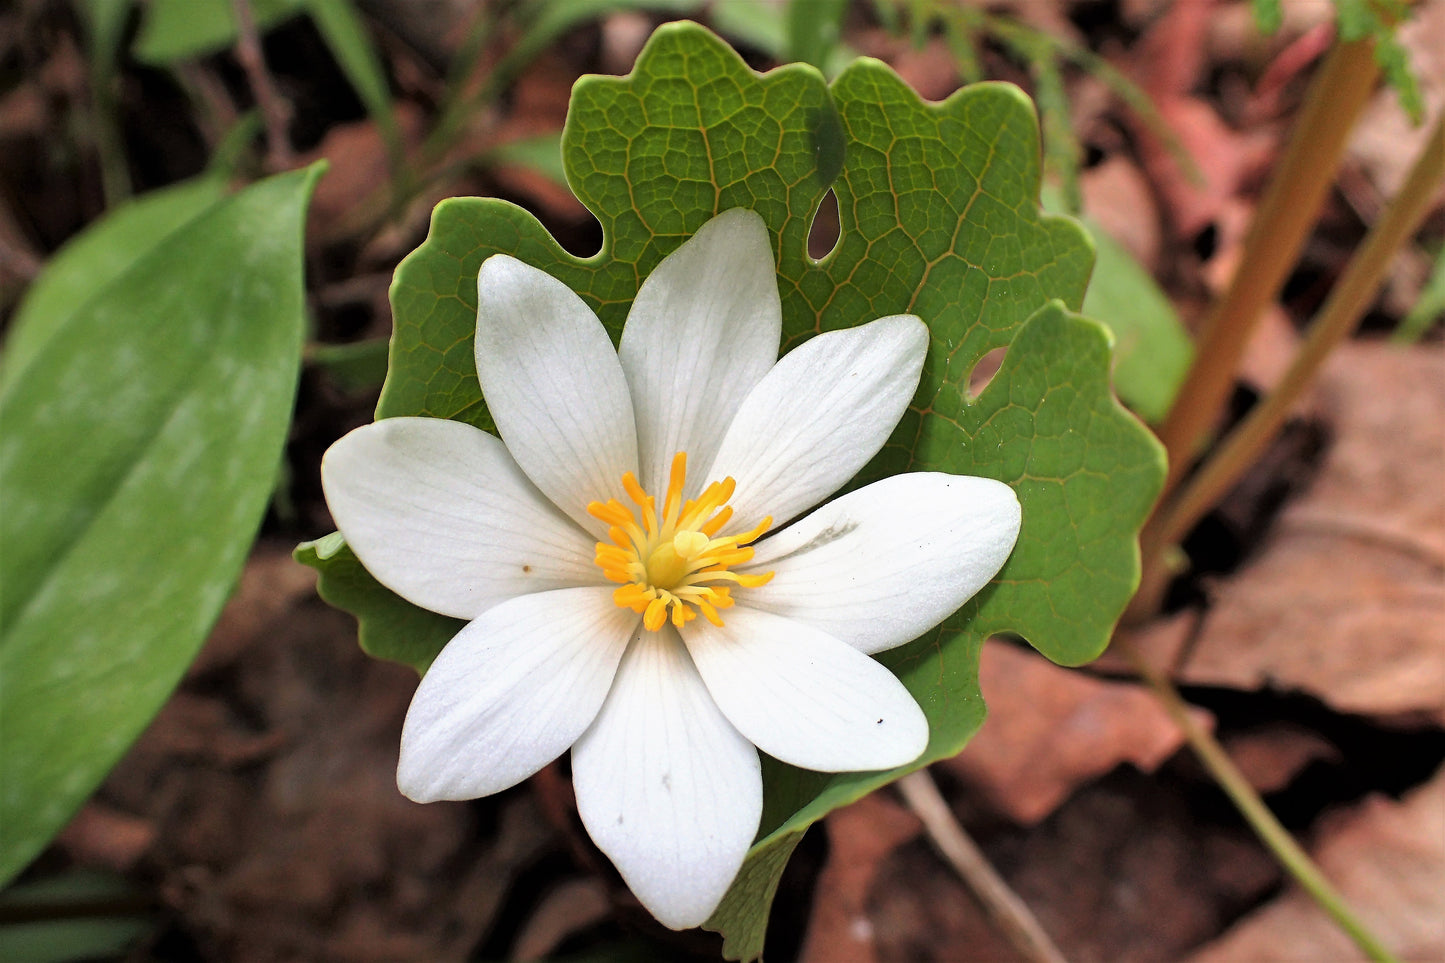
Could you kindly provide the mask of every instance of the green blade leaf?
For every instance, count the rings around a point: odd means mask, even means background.
[[[472,363],[476,271],[491,253],[509,252],[558,277],[585,299],[616,337],[642,277],[716,212],[740,205],[761,213],[773,236],[783,306],[785,351],[818,333],[905,311],[921,316],[933,335],[916,401],[887,446],[855,482],[916,468],[995,477],[1013,486],[1023,504],[1024,530],[1013,556],[993,584],[929,636],[885,656],[930,717],[932,742],[920,761],[889,773],[818,774],[765,763],[765,807],[760,839],[710,926],[724,933],[730,957],[757,957],[773,888],[798,837],[811,822],[908,770],[960,750],[984,718],[977,685],[978,649],[988,634],[1013,630],[1058,662],[1077,663],[1097,656],[1138,580],[1136,534],[1163,478],[1162,454],[1145,429],[1114,400],[1108,385],[1109,337],[1105,329],[1072,313],[1083,301],[1093,253],[1079,224],[1039,212],[1039,136],[1033,108],[1017,88],[999,84],[974,85],[941,104],[925,104],[882,63],[857,61],[828,88],[813,68],[796,65],[757,75],[715,37],[693,24],[660,27],[627,78],[585,78],[575,86],[562,146],[570,185],[603,225],[603,249],[585,262],[566,255],[527,213],[497,200],[457,199],[438,205],[428,240],[399,268],[392,290],[395,324],[390,371],[377,416],[430,415],[492,428]],[[837,196],[841,236],[835,250],[819,262],[806,254],[811,219],[830,186]],[[1007,346],[1003,366],[980,398],[969,397],[969,376],[986,352]]]
[[[384,68],[364,24],[350,0],[304,0],[305,5],[331,53],[351,84],[385,141],[393,171],[401,171],[405,163],[402,135],[392,108],[391,93]]]
[[[0,417],[7,429],[0,443],[0,544],[0,770],[0,883],[10,878],[37,853],[106,774],[165,699],[200,645],[237,577],[270,493],[285,436],[298,373],[304,324],[302,232],[305,207],[318,169],[274,177],[235,195],[180,229],[73,313],[0,392]]]
[[[1162,423],[1194,357],[1193,344],[1170,300],[1129,252],[1094,223],[1085,221],[1096,243],[1097,264],[1082,310],[1085,315],[1105,322],[1116,336],[1114,378],[1116,390],[1129,407],[1150,423]]]
[[[1147,271],[1127,250],[1090,217],[1080,219],[1094,242],[1097,258],[1082,310],[1086,316],[1103,321],[1115,335],[1114,384],[1119,397],[1136,413],[1151,423],[1162,422],[1194,357],[1193,342],[1169,299]],[[1043,208],[1056,213],[1064,206],[1059,192],[1046,187],[1042,193]]]
[[[93,296],[114,281],[171,234],[218,203],[224,195],[224,182],[218,177],[206,176],[168,187],[122,204],[70,241],[47,264],[45,270],[29,288],[13,320],[0,361],[0,378],[12,379],[62,325]]]
[[[10,963],[68,963],[79,960],[113,959],[122,957],[126,950],[155,926],[146,907],[145,895],[126,880],[85,870],[72,870],[66,874],[8,888],[0,896],[0,958]],[[95,915],[96,906],[109,904],[115,909],[111,915]]]
[[[151,0],[146,5],[144,18],[131,51],[140,62],[155,65],[165,65],[214,53],[232,46],[237,39],[238,29],[231,0]],[[258,30],[262,32],[298,13],[307,0],[251,0],[251,9]]]

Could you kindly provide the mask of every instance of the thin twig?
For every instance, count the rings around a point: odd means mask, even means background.
[[[935,847],[960,876],[994,923],[1021,955],[1032,963],[1066,963],[1065,958],[1042,928],[1028,907],[1007,885],[954,816],[927,769],[920,769],[901,778],[896,785],[910,807],[919,818]]]
[[[265,63],[255,21],[249,0],[231,0],[237,23],[238,35],[235,51],[237,61],[245,73],[264,121],[268,152],[268,168],[277,171],[289,169],[293,165],[294,157],[288,135],[288,128],[291,116],[291,106],[277,91]]]
[[[0,205],[0,270],[26,282],[32,281],[40,272],[43,267],[43,258],[20,239],[18,231],[10,220],[7,209]],[[14,237],[10,234],[14,229]]]
[[[1380,963],[1398,963],[1397,958],[1355,915],[1343,898],[1299,845],[1280,823],[1212,735],[1197,723],[1172,683],[1150,664],[1124,635],[1116,635],[1113,644],[1148,684],[1215,781],[1228,796],[1253,830],[1281,865],[1369,958]]]
[[[1445,575],[1445,547],[1416,531],[1398,528],[1383,522],[1372,515],[1359,515],[1293,508],[1274,522],[1276,530],[1306,535],[1326,535],[1372,545],[1412,559]]]

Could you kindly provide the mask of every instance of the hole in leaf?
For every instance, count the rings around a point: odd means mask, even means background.
[[[1007,346],[1000,346],[989,351],[977,362],[969,376],[968,393],[971,400],[979,397],[987,387],[999,370],[1007,351]]]
[[[815,261],[821,261],[830,255],[836,247],[840,236],[838,201],[833,190],[829,189],[821,200],[810,226],[808,240],[808,254]]]

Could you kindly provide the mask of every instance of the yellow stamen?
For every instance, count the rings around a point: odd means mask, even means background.
[[[749,546],[772,526],[770,517],[748,532],[718,537],[733,517],[733,509],[727,505],[737,486],[731,477],[709,484],[696,499],[683,502],[686,472],[686,454],[678,451],[673,460],[660,516],[653,496],[647,494],[631,471],[622,476],[623,489],[636,508],[635,512],[616,499],[590,502],[587,512],[607,524],[610,542],[597,542],[595,561],[607,579],[621,584],[613,593],[614,604],[642,614],[644,627],[655,632],[670,620],[677,628],[696,618],[699,611],[712,625],[723,626],[718,610],[733,607],[732,587],[756,587],[767,583],[774,573],[740,574],[729,570],[751,560],[755,551]]]

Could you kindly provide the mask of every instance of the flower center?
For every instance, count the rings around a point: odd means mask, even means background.
[[[662,512],[658,514],[655,499],[644,491],[631,471],[622,475],[623,486],[637,513],[616,499],[588,504],[588,513],[609,525],[610,542],[597,542],[595,561],[608,580],[622,584],[612,593],[615,604],[642,614],[645,628],[656,632],[669,618],[677,628],[697,617],[693,605],[714,625],[724,625],[716,610],[733,606],[731,586],[757,587],[771,580],[773,572],[745,575],[729,571],[730,566],[747,563],[755,552],[748,544],[760,537],[772,523],[767,517],[753,530],[736,535],[715,537],[734,513],[726,504],[736,488],[732,477],[710,484],[696,500],[682,501],[687,454],[678,451],[673,460]]]

